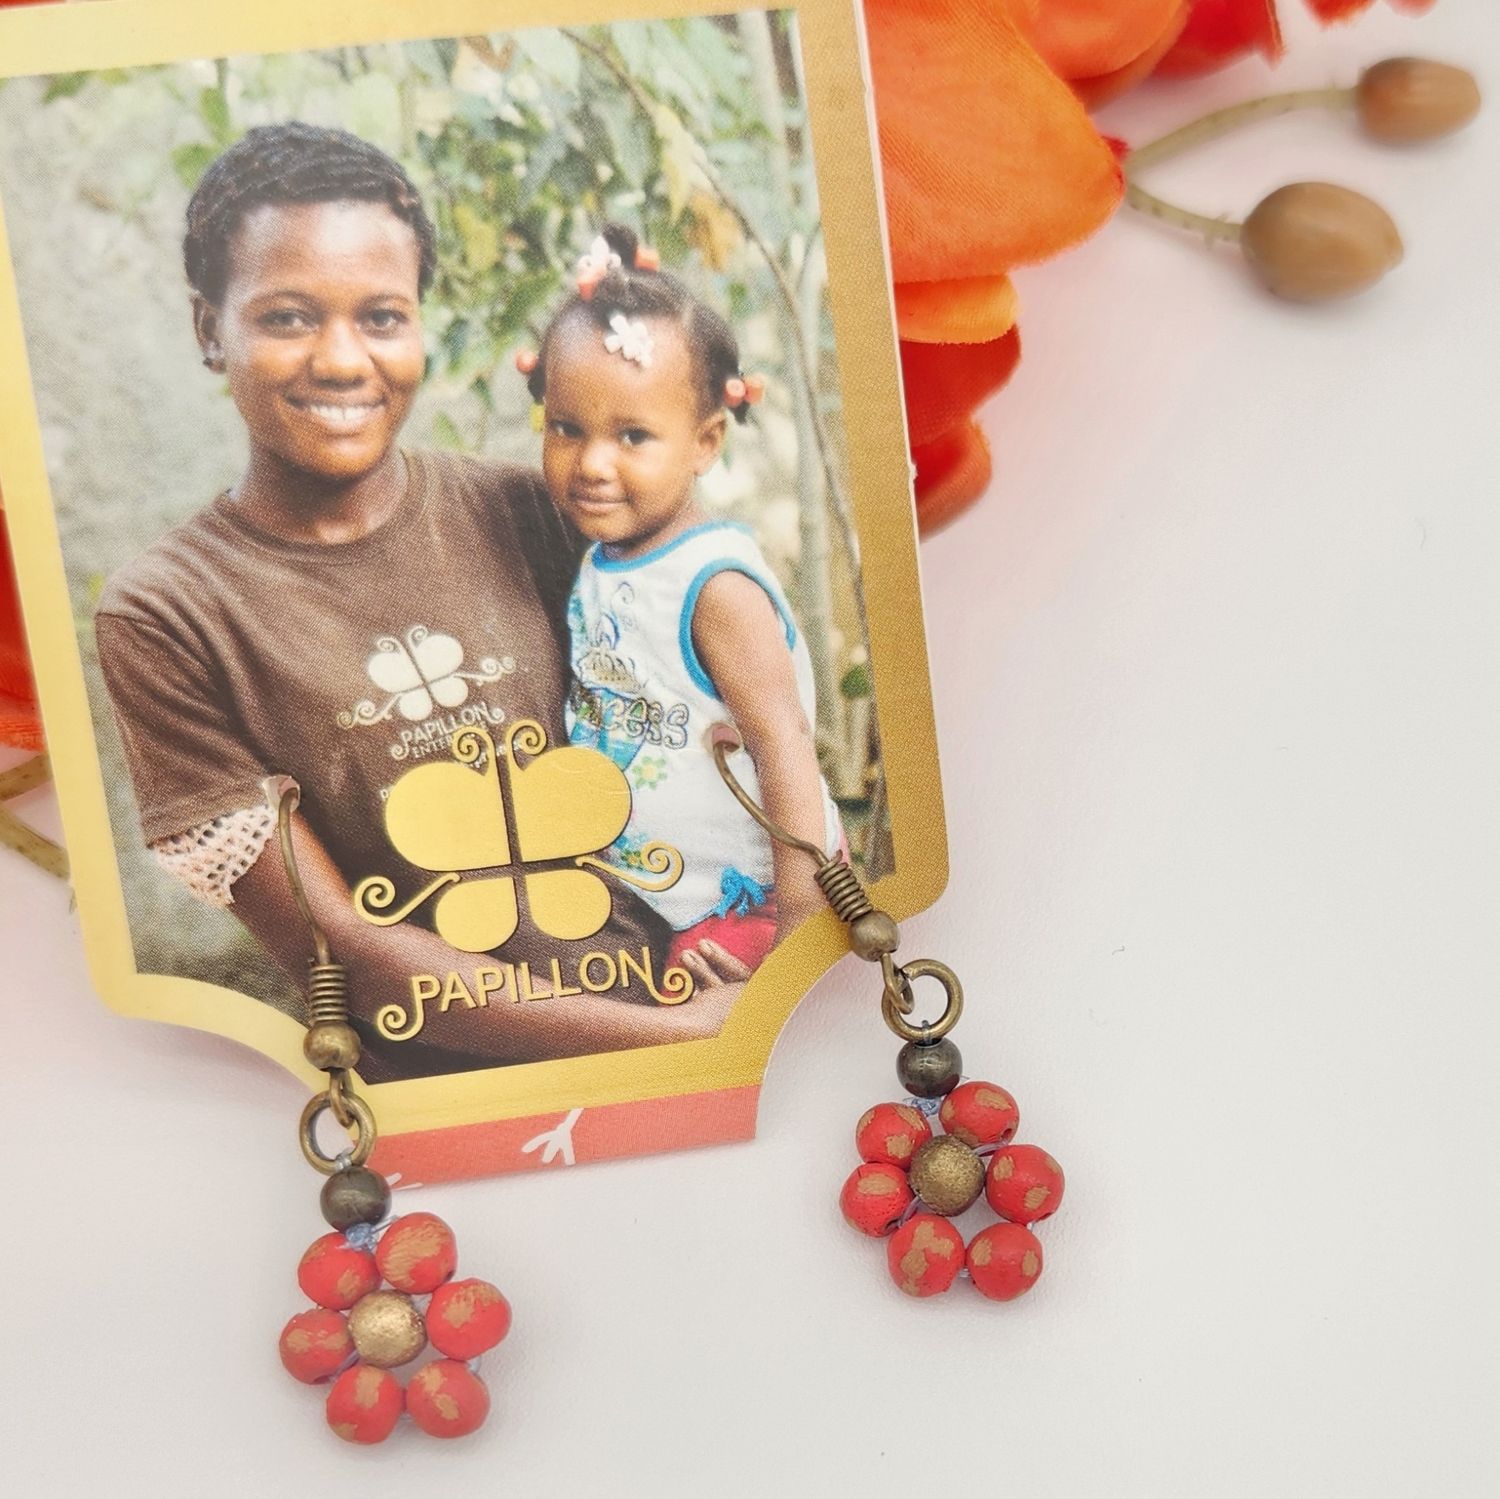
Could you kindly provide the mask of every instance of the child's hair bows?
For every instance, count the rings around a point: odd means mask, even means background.
[[[588,252],[577,261],[576,269],[578,294],[585,301],[590,300],[599,284],[611,270],[619,269],[622,264],[619,254],[612,250],[606,239],[602,235],[595,238]]]
[[[763,400],[765,392],[765,382],[763,377],[757,374],[741,374],[727,378],[724,387],[724,396],[725,404],[732,408],[758,404]]]
[[[615,312],[610,319],[611,332],[604,337],[604,347],[608,352],[618,353],[627,360],[635,362],[643,368],[650,367],[654,350],[654,340],[649,328],[643,320],[631,320],[622,312]]]

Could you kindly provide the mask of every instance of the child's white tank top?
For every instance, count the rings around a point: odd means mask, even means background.
[[[810,656],[781,588],[748,529],[730,522],[708,522],[635,559],[611,559],[597,543],[585,555],[568,605],[574,683],[566,713],[570,741],[605,752],[623,770],[631,785],[632,809],[626,830],[603,858],[624,868],[641,869],[640,849],[654,840],[671,844],[683,855],[684,875],[670,890],[643,896],[676,931],[714,915],[744,914],[772,894],[771,840],[741,808],[721,779],[705,738],[712,724],[732,721],[694,648],[691,625],[698,598],[710,578],[727,571],[742,573],[763,587],[780,617],[793,659],[800,702],[810,724],[817,723]],[[756,775],[748,753],[732,755],[730,766],[752,797],[759,798]],[[837,810],[824,783],[825,847],[837,848],[841,834]]]

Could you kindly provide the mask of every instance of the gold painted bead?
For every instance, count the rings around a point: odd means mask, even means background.
[[[924,1204],[934,1212],[951,1217],[963,1212],[976,1201],[983,1187],[984,1165],[976,1153],[956,1137],[943,1135],[922,1144],[913,1155],[909,1173],[909,1184]]]
[[[850,925],[850,940],[853,953],[867,961],[878,962],[881,957],[895,952],[899,943],[899,930],[893,918],[883,911],[872,910],[856,918]]]
[[[325,1071],[349,1070],[357,1066],[361,1053],[361,1045],[358,1035],[350,1025],[339,1022],[322,1022],[309,1028],[304,1037],[303,1046],[305,1057],[313,1066]]]
[[[349,1331],[360,1359],[364,1362],[379,1368],[392,1368],[413,1360],[427,1344],[424,1321],[409,1296],[399,1292],[382,1290],[368,1293],[354,1305],[348,1316]]]

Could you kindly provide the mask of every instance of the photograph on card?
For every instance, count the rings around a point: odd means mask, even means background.
[[[796,13],[751,10],[223,57],[15,78],[0,86],[0,192],[45,465],[136,969],[235,990],[298,1017],[309,949],[277,837],[282,801],[310,906],[345,964],[371,1081],[635,1049],[713,1035],[777,943],[822,906],[811,859],[768,838],[726,787],[712,744],[719,735],[736,779],[779,823],[876,881],[895,868],[845,423],[849,371],[840,368]]]

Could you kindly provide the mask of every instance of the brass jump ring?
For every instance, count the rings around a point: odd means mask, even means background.
[[[331,1093],[320,1093],[311,1098],[302,1113],[299,1129],[301,1147],[307,1162],[323,1175],[333,1175],[346,1160],[343,1153],[336,1157],[327,1156],[318,1144],[315,1131],[317,1120],[324,1111],[333,1108]],[[354,1128],[350,1131],[354,1138],[353,1148],[347,1153],[347,1164],[360,1167],[368,1161],[376,1142],[377,1133],[374,1115],[366,1102],[351,1090],[341,1095],[352,1115]]]
[[[942,1013],[935,1021],[912,1024],[898,1008],[888,984],[882,996],[882,1013],[888,1027],[904,1041],[928,1045],[946,1036],[956,1024],[962,1012],[963,1002],[962,986],[953,970],[937,960],[919,959],[896,967],[896,972],[909,989],[911,981],[924,977],[935,977],[945,990],[946,1002]]]

